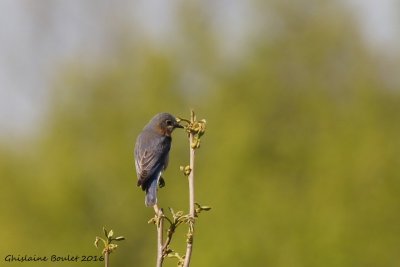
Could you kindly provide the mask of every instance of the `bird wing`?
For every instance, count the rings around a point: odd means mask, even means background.
[[[138,180],[137,185],[145,189],[144,186],[149,179],[155,175],[157,175],[165,168],[166,162],[170,148],[170,140],[164,137],[148,135],[140,135],[136,145],[135,152],[135,163]]]

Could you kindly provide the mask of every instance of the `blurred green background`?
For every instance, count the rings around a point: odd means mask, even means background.
[[[200,118],[207,119],[207,131],[196,159],[196,201],[213,207],[211,212],[202,214],[197,222],[192,266],[352,266],[400,266],[400,193],[400,111],[399,48],[378,51],[371,47],[357,24],[355,16],[342,1],[251,1],[237,6],[247,10],[244,14],[229,7],[229,2],[174,2],[161,39],[151,38],[140,30],[141,10],[121,15],[103,1],[95,8],[96,2],[88,1],[80,12],[72,8],[70,20],[87,16],[87,24],[107,27],[104,31],[109,41],[92,60],[85,60],[85,53],[102,46],[93,39],[83,43],[82,52],[49,64],[56,71],[49,77],[48,88],[43,95],[45,108],[36,130],[26,134],[12,134],[6,129],[0,141],[1,209],[1,266],[102,266],[104,263],[8,263],[3,260],[6,255],[97,255],[101,252],[93,246],[95,235],[101,235],[103,225],[126,238],[111,258],[111,266],[155,266],[156,228],[146,223],[154,212],[144,206],[144,193],[137,188],[133,159],[133,148],[136,136],[154,114],[165,111],[187,118],[193,107]],[[187,211],[187,180],[179,173],[179,166],[188,163],[188,141],[183,131],[175,131],[165,188],[159,191],[160,206]],[[56,27],[44,19],[64,12],[46,0],[34,7],[26,1],[21,7],[27,13],[36,13],[37,29]],[[183,254],[186,230],[183,226],[176,234],[172,247]],[[136,22],[134,31],[129,31],[129,15]],[[164,266],[176,266],[176,260],[168,259]],[[62,28],[67,32],[79,31],[79,27]],[[126,2],[118,1],[113,4],[123,9]],[[230,21],[225,28],[219,26],[224,19]],[[104,12],[93,16],[100,8]]]

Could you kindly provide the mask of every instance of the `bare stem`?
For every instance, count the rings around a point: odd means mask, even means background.
[[[104,255],[105,267],[109,267],[109,252],[105,252]]]
[[[191,257],[193,244],[193,236],[195,212],[194,189],[194,167],[195,153],[195,149],[192,145],[194,140],[194,133],[190,131],[189,135],[190,151],[190,173],[188,177],[189,189],[189,229],[187,238],[187,245],[184,264],[183,267],[188,267],[190,264]],[[196,119],[193,110],[191,113],[191,123],[194,123]]]
[[[164,215],[162,209],[159,209],[157,214],[156,212],[156,217],[157,237],[157,263],[156,267],[161,267],[163,263],[164,258],[163,251],[163,229]]]

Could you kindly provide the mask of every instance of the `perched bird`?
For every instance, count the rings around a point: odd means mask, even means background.
[[[162,172],[167,168],[172,139],[171,134],[175,128],[183,128],[174,116],[168,113],[159,113],[153,117],[150,121],[144,128],[137,138],[134,153],[136,170],[138,181],[136,186],[140,186],[146,193],[145,200],[145,206],[155,206],[157,203],[157,187],[160,183],[161,188],[165,182],[161,176]]]

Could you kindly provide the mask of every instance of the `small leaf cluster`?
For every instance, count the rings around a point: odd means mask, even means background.
[[[209,206],[203,206],[198,203],[195,203],[196,208],[195,209],[195,217],[198,217],[198,214],[202,212],[203,211],[210,211],[211,209],[211,207]]]
[[[115,250],[118,246],[118,245],[111,242],[116,241],[121,241],[126,239],[122,236],[114,237],[113,238],[114,234],[113,230],[107,231],[108,230],[104,227],[103,226],[103,230],[105,237],[106,238],[102,238],[97,236],[96,237],[94,244],[96,247],[97,248],[98,248],[98,244],[100,240],[102,241],[104,245],[104,250],[103,248],[102,254],[109,254]]]
[[[182,171],[185,176],[189,176],[192,170],[191,170],[190,166],[186,165],[188,166],[180,166],[180,171]]]
[[[186,127],[185,125],[184,127],[188,135],[193,134],[193,138],[190,145],[192,149],[196,149],[200,147],[200,141],[201,137],[205,134],[206,126],[206,120],[204,119],[197,121],[196,116],[193,110],[191,112],[191,120],[186,119],[182,118],[177,118],[178,122],[182,121],[187,123]]]

